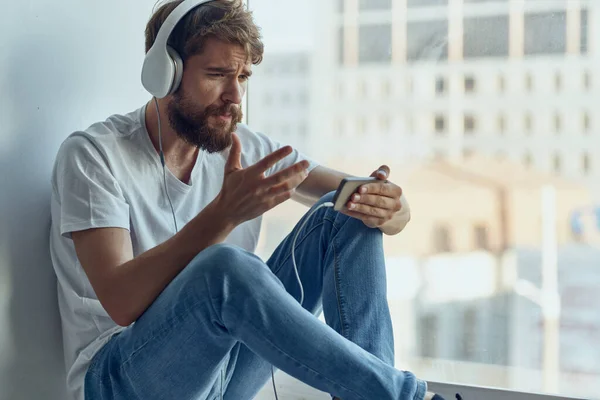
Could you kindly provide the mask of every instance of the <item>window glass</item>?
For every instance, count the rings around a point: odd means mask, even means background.
[[[600,12],[600,1],[528,0],[516,7],[509,0],[409,0],[405,1],[251,0],[249,4],[264,35],[265,53],[263,64],[254,67],[247,98],[249,126],[283,143],[293,145],[326,166],[356,176],[368,176],[383,163],[391,167],[390,180],[402,186],[411,207],[412,220],[400,235],[384,237],[390,310],[395,327],[396,365],[427,380],[550,394],[558,397],[597,398],[600,391],[600,168],[599,92],[597,55],[600,50],[593,23]],[[257,253],[265,260],[308,209],[291,201],[266,213]],[[290,393],[312,393],[304,387]]]

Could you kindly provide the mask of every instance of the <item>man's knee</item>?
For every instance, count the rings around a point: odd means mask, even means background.
[[[187,268],[194,277],[200,277],[204,280],[209,282],[213,280],[222,281],[224,276],[235,277],[243,280],[247,274],[255,274],[257,269],[268,268],[257,256],[237,246],[226,244],[218,244],[209,247],[197,255]]]

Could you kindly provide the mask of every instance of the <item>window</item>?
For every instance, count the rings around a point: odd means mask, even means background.
[[[464,42],[463,46],[464,58],[467,59],[493,57],[507,57],[509,49],[509,23],[508,16],[499,16],[501,17],[468,18],[464,20],[464,31],[463,36]]]
[[[499,76],[498,79],[498,90],[500,93],[504,93],[506,89],[506,84],[505,79],[503,76]]]
[[[523,157],[523,162],[524,166],[528,168],[532,166],[532,158],[531,153],[527,152]]]
[[[451,242],[450,231],[448,227],[444,225],[440,225],[434,229],[433,244],[433,249],[435,253],[446,253],[452,251],[452,246]]]
[[[382,83],[382,95],[384,98],[388,98],[392,96],[392,86],[391,82],[387,79],[385,79]]]
[[[555,154],[553,157],[553,161],[552,163],[554,172],[557,174],[559,174],[561,173],[562,165],[562,160],[560,155],[559,154]]]
[[[583,85],[586,90],[590,90],[592,87],[592,80],[590,72],[585,72],[583,78]]]
[[[390,121],[390,117],[387,115],[383,115],[380,117],[379,124],[379,128],[382,133],[386,133],[386,134],[390,132],[390,128],[391,124]]]
[[[467,76],[464,80],[464,87],[465,93],[471,93],[475,91],[476,89],[476,83],[475,78],[471,76]]]
[[[435,131],[437,133],[444,133],[446,129],[445,119],[443,116],[439,116],[439,115],[435,117],[435,123],[434,121]]]
[[[589,175],[591,171],[591,161],[590,157],[588,153],[584,153],[582,156],[582,169],[585,176]]]
[[[391,51],[392,33],[392,29],[390,24],[384,25],[361,25],[359,29],[359,61],[361,64],[370,63],[387,63],[391,62],[392,55]]]
[[[530,56],[537,55],[562,54],[566,52],[566,12],[548,12],[546,13],[527,14],[525,17],[525,47],[524,45],[525,54]]]
[[[448,4],[448,0],[407,0],[407,5],[409,8],[414,7],[418,7],[437,6],[443,6]]]
[[[267,49],[263,63],[254,67],[257,77],[246,97],[253,110],[247,114],[250,130],[270,124],[275,139],[286,121],[292,130],[290,136],[278,136],[325,166],[351,174],[370,174],[371,162],[390,165],[393,180],[401,181],[414,214],[404,234],[385,238],[384,254],[388,267],[388,301],[393,323],[402,328],[395,338],[395,364],[427,381],[458,385],[460,390],[443,394],[449,400],[459,391],[464,399],[531,400],[514,391],[542,392],[558,398],[596,399],[600,391],[600,320],[591,331],[588,316],[598,314],[600,298],[574,304],[572,293],[582,293],[591,286],[598,294],[600,245],[587,231],[579,236],[580,245],[574,246],[571,233],[573,214],[590,203],[600,175],[597,165],[597,89],[593,34],[596,0],[523,0],[476,0],[437,0],[345,1],[346,15],[340,15],[333,4],[321,1],[250,0]],[[538,291],[545,289],[542,277],[545,242],[541,222],[544,212],[542,193],[546,184],[555,184],[558,274],[553,282],[561,293],[560,325],[553,327],[545,322],[552,305],[532,289],[533,297],[519,285],[528,280]],[[308,208],[289,200],[263,216],[263,230],[282,225],[280,239],[306,214]],[[287,57],[293,59],[292,76],[264,74],[265,67]],[[271,248],[279,243],[268,234],[260,239],[256,253],[268,260]],[[464,384],[497,388],[491,396],[470,392]],[[560,338],[559,346],[543,346],[545,334]],[[579,43],[579,5],[584,9],[581,25],[589,25]],[[282,92],[291,92],[291,104],[282,105]],[[293,386],[285,388],[288,393],[313,393]],[[266,92],[274,95],[271,106],[263,108]],[[559,365],[544,361],[548,356],[559,355]],[[304,58],[308,67],[303,73],[297,64]],[[299,101],[300,92],[307,92],[306,105]],[[264,398],[272,398],[273,392],[266,390]]]
[[[583,132],[586,134],[588,134],[591,128],[591,123],[590,116],[588,112],[585,112],[583,116]]]
[[[580,54],[587,54],[588,52],[589,29],[588,22],[588,9],[582,9],[580,16]]]
[[[363,136],[365,136],[367,131],[367,123],[365,118],[363,117],[359,117],[357,127],[357,131],[358,135]]]
[[[554,115],[553,121],[555,133],[560,133],[562,129],[562,119],[561,117],[558,113]]]
[[[475,247],[476,250],[489,250],[490,248],[488,234],[488,230],[487,226],[481,224],[474,227]]]
[[[446,90],[446,80],[442,77],[438,77],[437,79],[436,77],[435,88],[435,93],[439,95],[444,94]]]
[[[337,41],[336,39],[337,44],[336,48],[337,52],[337,58],[338,64],[343,65],[345,62],[345,29],[344,27],[340,27],[337,31]]]
[[[359,5],[359,9],[362,10],[390,10],[391,6],[392,0],[360,0]]]
[[[532,131],[533,127],[533,120],[531,114],[529,114],[529,113],[525,115],[524,124],[525,133],[529,135]]]
[[[525,87],[528,92],[531,92],[533,89],[533,79],[532,75],[528,73],[525,77]]]
[[[471,134],[475,131],[476,127],[476,122],[474,117],[470,115],[468,115],[464,117],[464,129],[465,133]]]
[[[437,315],[433,314],[422,316],[421,321],[421,325],[420,329],[421,333],[419,336],[421,339],[421,356],[428,358],[434,358],[439,356],[437,348],[437,332],[439,332],[438,320]]]
[[[408,45],[407,56],[409,61],[434,61],[447,60],[448,56],[448,22],[445,20],[434,20],[423,22],[409,22],[407,25],[407,39]]]

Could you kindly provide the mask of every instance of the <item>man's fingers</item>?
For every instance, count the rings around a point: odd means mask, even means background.
[[[357,203],[347,202],[346,209],[350,211],[365,215],[365,216],[378,218],[381,219],[390,219],[394,212],[390,210],[376,207],[369,205]]]
[[[379,179],[377,180],[386,180],[389,178],[390,174],[390,169],[387,165],[383,165],[380,167],[369,176],[372,177]]]
[[[360,220],[369,227],[374,228],[382,226],[388,221],[385,219],[370,216],[346,209],[341,211],[341,213]]]
[[[400,199],[396,198],[386,197],[378,195],[373,195],[369,194],[363,195],[359,194],[355,194],[350,197],[350,204],[354,203],[358,203],[371,206],[378,208],[396,212],[400,210],[402,206]]]
[[[265,179],[263,184],[268,187],[276,185],[284,182],[296,176],[300,176],[303,181],[307,175],[306,171],[309,166],[309,162],[304,160],[273,175]]]
[[[225,173],[229,173],[242,168],[241,163],[241,152],[242,150],[241,143],[237,134],[233,133],[232,136],[232,144],[230,148],[230,152],[225,166]]]
[[[247,168],[258,174],[263,173],[293,152],[292,146],[286,146],[268,155],[257,163],[249,168]]]
[[[399,198],[403,193],[402,189],[398,186],[390,182],[378,181],[380,182],[376,182],[363,185],[358,189],[358,193],[362,195],[367,194],[373,194],[393,198]]]
[[[294,190],[303,182],[306,177],[305,173],[297,173],[290,176],[288,179],[284,180],[280,183],[270,186],[267,192],[271,195],[278,195],[285,192]]]

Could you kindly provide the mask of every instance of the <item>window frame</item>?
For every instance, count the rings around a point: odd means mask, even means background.
[[[464,400],[475,399],[498,400],[587,400],[582,398],[563,396],[565,395],[558,396],[518,391],[500,388],[492,388],[467,384],[446,382],[433,381],[427,380],[427,376],[420,376],[417,378],[426,380],[428,385],[428,390],[435,392],[451,400],[455,399],[456,394],[460,393]],[[245,98],[243,102],[245,109],[243,120],[244,125],[250,123],[249,107],[250,101],[250,90],[251,86],[249,83],[246,93]],[[250,9],[251,0],[244,0],[248,9]],[[436,114],[434,116],[443,115],[442,113]],[[528,88],[530,92],[534,88]]]

